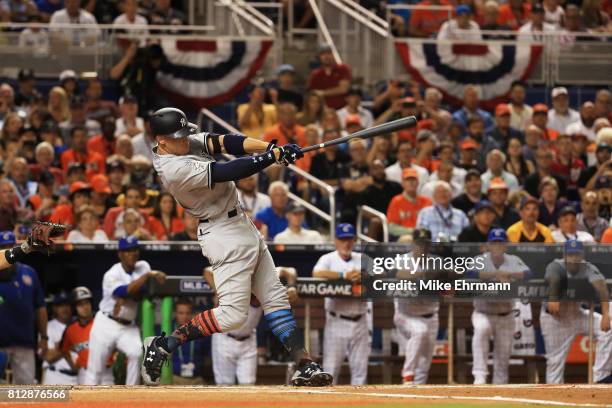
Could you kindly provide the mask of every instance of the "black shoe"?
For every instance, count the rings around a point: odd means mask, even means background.
[[[323,371],[318,363],[311,361],[309,361],[297,368],[291,380],[293,386],[310,386],[319,387],[331,385],[333,381],[332,375]]]
[[[612,374],[596,382],[599,384],[612,384]]]
[[[159,385],[160,381],[162,367],[171,353],[166,350],[160,345],[160,340],[164,337],[160,336],[152,336],[144,339],[143,346],[143,361],[141,367],[141,375],[145,384],[149,386],[154,386]]]

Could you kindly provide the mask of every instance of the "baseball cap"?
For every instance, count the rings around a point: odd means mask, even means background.
[[[566,254],[571,254],[582,253],[584,249],[583,243],[582,242],[575,239],[570,239],[565,242],[564,246],[564,250]]]
[[[119,244],[118,247],[119,251],[128,251],[139,248],[139,242],[137,238],[133,236],[127,236],[129,237],[124,237],[119,240]]]
[[[65,81],[70,79],[75,80],[77,79],[76,71],[68,69],[61,72],[59,76],[59,81],[63,83]]]
[[[401,101],[402,105],[415,105],[416,107],[416,101],[413,97],[409,96],[402,98]]]
[[[574,206],[569,205],[564,207],[559,211],[558,219],[559,218],[569,214],[577,215],[577,212]]]
[[[457,6],[455,10],[456,15],[468,14],[472,14],[472,11],[470,6],[461,4],[463,5],[461,5]]]
[[[126,170],[125,164],[120,160],[119,159],[116,159],[112,160],[107,160],[106,165],[107,169],[107,173],[114,169],[118,168],[124,171]]]
[[[479,180],[481,176],[479,171],[475,169],[471,169],[467,171],[465,176],[464,178],[464,182],[468,181],[473,178],[478,178]]]
[[[507,234],[505,230],[501,228],[494,228],[489,231],[487,238],[487,242],[507,242]]]
[[[527,205],[531,203],[538,205],[539,205],[539,202],[535,197],[531,196],[527,196],[522,199],[520,203],[520,208],[521,210]]]
[[[80,181],[74,181],[70,186],[69,191],[70,195],[71,195],[79,191],[87,190],[90,191],[91,189],[91,185],[87,183]]]
[[[533,105],[533,114],[542,113],[547,113],[548,111],[548,106],[544,104],[540,103]]]
[[[510,115],[510,111],[508,105],[506,104],[498,104],[495,109],[495,116],[498,117],[506,115]]]
[[[474,209],[474,213],[478,213],[480,211],[484,209],[489,209],[493,211],[494,210],[493,207],[492,203],[488,200],[481,200],[475,204]]]
[[[402,170],[402,179],[413,178],[419,179],[417,178],[419,178],[417,170],[413,168],[409,167]]]
[[[331,47],[329,44],[325,43],[320,43],[318,47],[318,54],[324,53],[325,52],[329,52],[331,51]]]
[[[18,81],[22,81],[31,80],[35,78],[34,70],[30,69],[21,69],[18,74],[18,78],[17,76]]]
[[[109,194],[112,192],[110,188],[109,181],[107,176],[103,174],[97,174],[91,178],[91,185],[94,192],[101,194]]]
[[[413,235],[413,242],[430,242],[432,239],[432,235],[430,230],[426,228],[418,228],[414,230]]]
[[[295,73],[295,69],[293,65],[289,64],[282,64],[278,66],[276,71],[277,75],[280,75],[286,73]]]
[[[566,87],[554,87],[551,92],[551,96],[553,99],[561,95],[569,95],[568,91]]]
[[[0,246],[4,246],[13,245],[16,243],[16,238],[13,232],[11,231],[2,231],[4,232],[0,232]]]
[[[473,140],[469,138],[467,138],[461,142],[460,145],[461,150],[475,149],[479,148],[478,147],[477,143]]]
[[[62,291],[53,295],[51,301],[52,304],[55,305],[68,304],[69,302],[70,304],[68,295],[63,291]]]
[[[355,236],[355,229],[353,225],[348,223],[340,223],[336,228],[336,238],[342,239],[345,238],[354,238]]]
[[[531,12],[534,13],[545,13],[544,8],[542,4],[537,2],[534,2],[531,7]]]
[[[492,190],[497,190],[501,189],[508,190],[508,186],[507,185],[503,179],[499,177],[497,177],[492,179],[490,183],[488,188],[488,192]]]
[[[351,125],[356,125],[361,126],[361,120],[358,114],[348,114],[345,120],[345,127],[347,127]]]
[[[290,202],[287,207],[287,212],[290,213],[302,212],[303,213],[305,212],[305,208],[303,206],[296,202]]]
[[[599,143],[596,147],[596,152],[597,152],[601,150],[605,150],[612,151],[612,146],[608,145],[610,144],[603,143]]]
[[[427,130],[422,130],[417,133],[417,142],[420,142],[425,140],[430,139],[433,137],[433,133],[431,131]]]

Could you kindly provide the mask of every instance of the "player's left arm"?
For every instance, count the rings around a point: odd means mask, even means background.
[[[237,134],[226,134],[222,135],[214,134],[208,134],[206,137],[206,148],[209,154],[213,155],[221,153],[225,153],[235,155],[242,155],[265,152],[271,149],[275,144]]]
[[[609,331],[610,329],[609,299],[609,294],[606,281],[605,279],[600,279],[598,280],[592,281],[592,285],[596,290],[598,294],[601,305],[602,318],[601,325],[601,331]]]

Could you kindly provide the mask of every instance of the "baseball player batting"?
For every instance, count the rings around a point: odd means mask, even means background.
[[[149,122],[157,143],[153,150],[154,166],[164,186],[184,208],[191,215],[199,220],[197,235],[203,254],[210,262],[218,296],[218,307],[198,314],[188,323],[177,328],[172,334],[145,338],[144,343],[144,355],[141,372],[145,385],[159,385],[162,365],[176,348],[186,342],[200,337],[238,329],[247,319],[251,292],[259,299],[268,325],[296,361],[297,367],[291,382],[296,386],[325,386],[332,383],[332,376],[312,360],[305,349],[289,304],[286,290],[277,276],[273,260],[262,237],[240,206],[234,181],[250,176],[275,163],[290,165],[304,155],[295,143],[282,146],[235,134],[220,135],[197,131],[197,126],[188,122],[184,112],[173,108],[164,108],[154,113]],[[242,157],[224,163],[216,162],[213,156],[222,152]]]

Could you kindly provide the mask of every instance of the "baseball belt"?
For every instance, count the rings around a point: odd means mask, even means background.
[[[236,208],[234,208],[227,213],[227,218],[232,218],[238,215],[238,209]],[[212,218],[214,219],[209,218],[207,219],[200,219],[199,222],[202,223],[209,223],[209,222],[217,220],[219,218]]]
[[[230,333],[227,333],[228,336],[236,340],[237,341],[242,342],[252,337],[250,336],[252,335],[244,336],[237,336]]]
[[[123,325],[130,325],[134,322],[125,319],[119,318],[118,318],[107,313],[104,313],[106,316],[115,321]]]
[[[334,313],[336,312],[329,311],[329,314],[334,317],[338,317],[341,319],[342,319],[354,322],[360,320],[363,315],[363,314],[358,315],[354,316],[350,316],[339,314]]]

